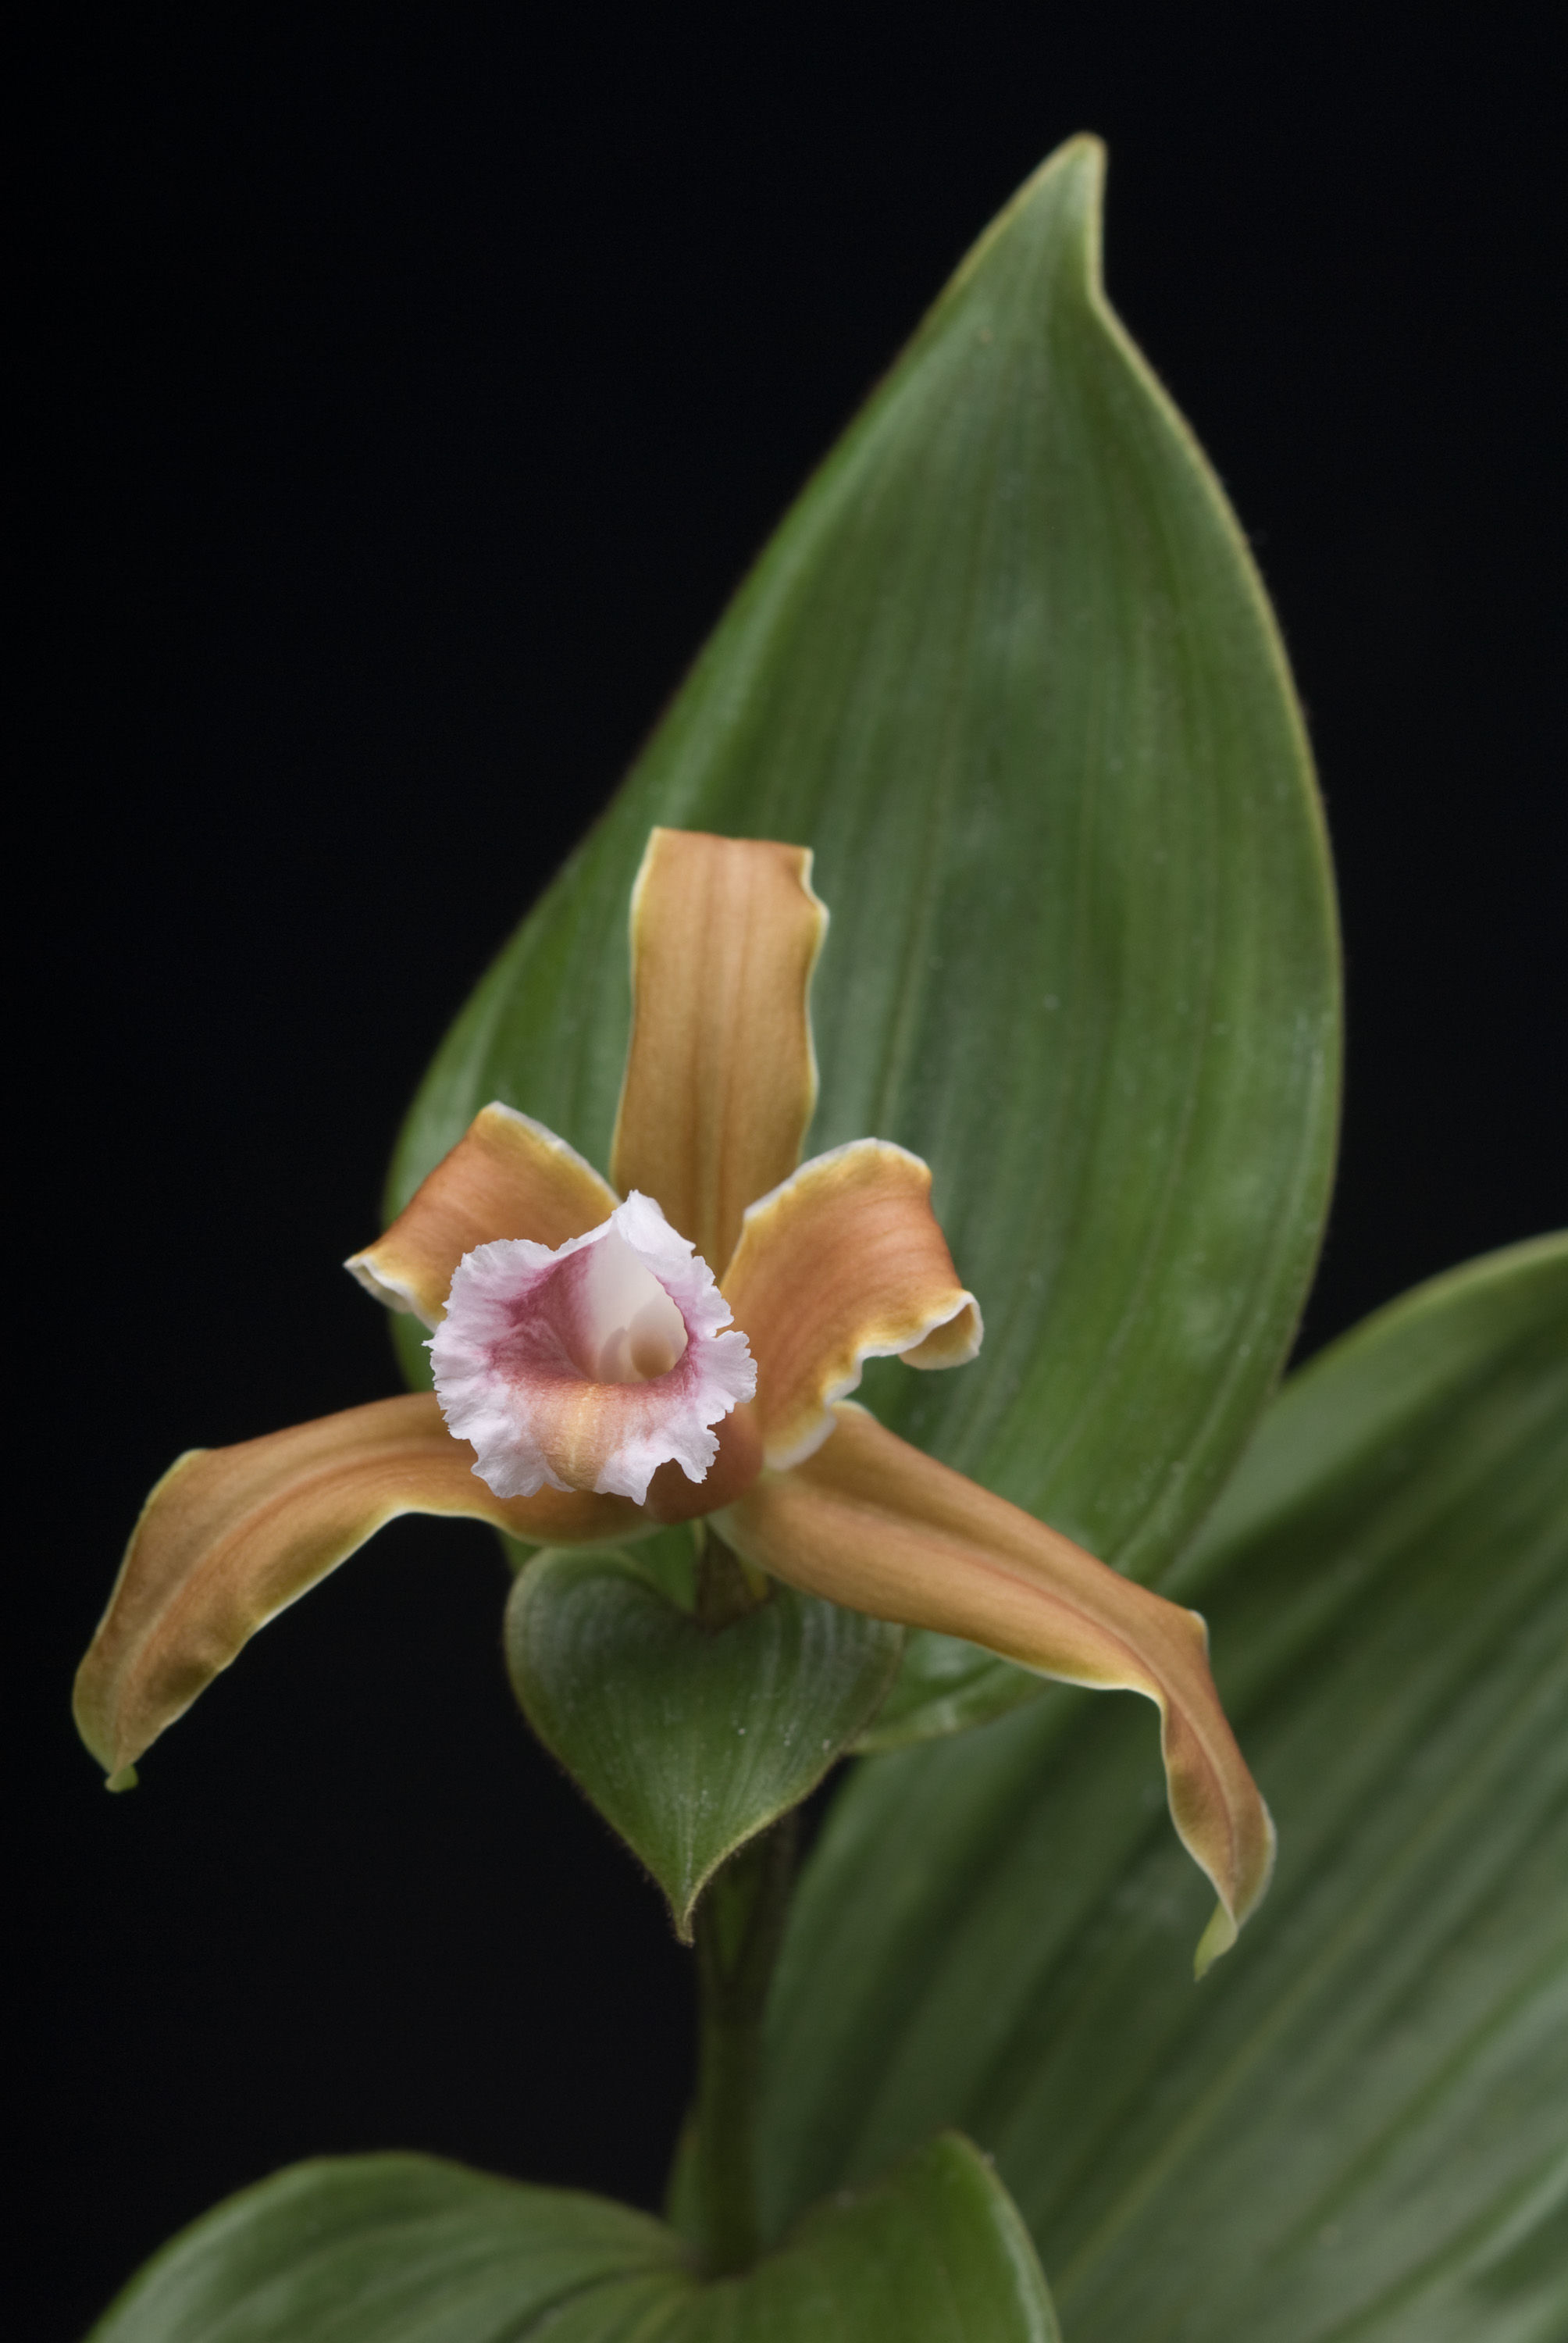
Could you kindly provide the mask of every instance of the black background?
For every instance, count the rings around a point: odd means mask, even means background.
[[[15,1011],[24,1487],[41,1472],[49,1503],[13,1517],[10,1805],[18,1825],[22,2153],[42,2193],[20,2240],[20,2335],[70,2338],[159,2237],[226,2192],[301,2154],[403,2144],[653,2202],[689,2069],[689,1983],[654,1896],[518,1725],[497,1656],[502,1569],[483,1531],[405,1523],[276,1625],[157,1752],[134,1797],[109,1800],[69,1728],[67,1690],[142,1492],[180,1446],[232,1440],[395,1388],[383,1322],[336,1266],[370,1232],[389,1141],[426,1056],[493,950],[617,779],[769,526],[991,213],[1051,146],[1083,126],[1110,139],[1109,288],[1218,462],[1276,597],[1312,726],[1339,858],[1350,969],[1351,1049],[1342,1178],[1307,1348],[1421,1276],[1563,1218],[1561,742],[1560,159],[1532,16],[1492,9],[1299,13],[970,4],[914,18],[906,9],[284,11],[57,13],[25,88],[34,277],[22,357],[34,414],[22,453],[29,738],[9,897],[27,948]]]

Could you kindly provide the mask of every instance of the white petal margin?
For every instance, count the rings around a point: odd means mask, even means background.
[[[673,1461],[694,1483],[702,1482],[719,1452],[714,1427],[756,1391],[756,1364],[707,1263],[668,1222],[657,1202],[635,1190],[599,1227],[552,1249],[526,1239],[498,1240],[467,1252],[454,1275],[445,1319],[430,1342],[437,1398],[449,1430],[477,1451],[475,1471],[498,1497],[531,1496],[543,1486],[623,1496],[641,1504],[655,1470]]]

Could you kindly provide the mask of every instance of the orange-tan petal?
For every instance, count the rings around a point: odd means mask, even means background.
[[[789,1473],[766,1473],[715,1524],[746,1560],[799,1588],[878,1617],[959,1635],[1052,1678],[1099,1688],[1136,1690],[1157,1704],[1171,1815],[1183,1843],[1213,1883],[1221,1903],[1198,1949],[1198,1973],[1228,1946],[1267,1886],[1273,1858],[1274,1829],[1221,1709],[1209,1668],[1202,1619],[1118,1574],[1038,1520],[903,1443],[856,1406],[839,1406],[837,1431],[813,1458]]]
[[[633,891],[631,908],[633,1024],[611,1157],[611,1178],[622,1195],[638,1189],[658,1200],[669,1221],[719,1274],[730,1259],[747,1204],[777,1185],[795,1168],[816,1101],[817,1077],[809,1012],[809,986],[827,924],[827,911],[810,888],[811,852],[791,845],[654,829]]]
[[[833,1429],[832,1403],[858,1387],[867,1357],[898,1355],[920,1368],[961,1363],[978,1353],[982,1331],[979,1305],[960,1282],[930,1202],[931,1173],[921,1159],[887,1141],[859,1141],[812,1160],[749,1209],[722,1288],[759,1364],[758,1408],[768,1464],[782,1470],[809,1456]]]
[[[503,1238],[527,1238],[553,1249],[606,1221],[618,1200],[601,1176],[565,1141],[530,1118],[497,1101],[479,1111],[463,1137],[425,1180],[407,1206],[378,1241],[344,1264],[367,1290],[395,1310],[411,1312],[432,1328],[441,1322],[454,1272],[465,1254],[482,1243]]]
[[[653,1525],[623,1500],[543,1490],[534,1499],[501,1501],[474,1474],[472,1451],[448,1434],[433,1395],[420,1393],[381,1401],[234,1446],[186,1452],[154,1487],[135,1529],[110,1601],[76,1678],[75,1710],[81,1736],[112,1777],[120,1775],[236,1656],[251,1635],[336,1567],[385,1523],[409,1512],[472,1516],[538,1544],[575,1544],[638,1534]]]

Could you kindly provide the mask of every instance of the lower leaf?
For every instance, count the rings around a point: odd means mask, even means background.
[[[744,2277],[707,2287],[659,2338],[659,2343],[1060,2343],[1060,2334],[1043,2277],[1024,2225],[986,2158],[968,2141],[950,2132],[933,2140],[883,2180],[859,2193],[846,2193],[807,2215],[784,2247]]]
[[[677,2239],[658,2221],[586,2194],[526,2187],[423,2157],[386,2155],[298,2164],[225,2202],[167,2245],[134,2280],[95,2328],[88,2343],[491,2343],[525,2335],[544,2319],[586,2314],[598,2322],[578,2328],[583,2335],[610,2335],[616,2319],[679,2300],[691,2288]]]
[[[298,2165],[221,2206],[160,2252],[99,2322],[88,2343],[518,2343],[548,2334],[551,2343],[1060,2343],[1048,2293],[1025,2228],[989,2165],[968,2142],[950,2135],[933,2141],[887,2178],[810,2213],[782,2248],[742,2277],[703,2286],[673,2231],[647,2217],[588,2195],[520,2186],[416,2156],[385,2156]]]

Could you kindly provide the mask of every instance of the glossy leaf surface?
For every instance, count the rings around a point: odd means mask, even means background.
[[[881,387],[805,491],[736,598],[617,801],[503,953],[444,1043],[404,1131],[390,1185],[394,1210],[491,1096],[520,1106],[605,1164],[628,1033],[628,893],[652,822],[809,843],[833,920],[813,994],[822,1085],[810,1150],[876,1134],[930,1161],[937,1211],[988,1323],[980,1362],[947,1374],[868,1376],[865,1396],[899,1431],[1141,1576],[1162,1569],[1229,1469],[1282,1360],[1315,1252],[1330,1170],[1337,1076],[1337,971],[1327,855],[1301,725],[1273,622],[1233,518],[1195,443],[1105,305],[1099,282],[1101,148],[1078,139],[1051,158],[976,246]]]
[[[839,1802],[805,1877],[776,1993],[763,2141],[771,2216],[885,2162],[939,2122],[958,2123],[991,2150],[1043,2253],[1072,2343],[1539,2343],[1567,2331],[1568,2097],[1568,1243],[1557,1239],[1494,1257],[1420,1290],[1365,1324],[1292,1379],[1171,1588],[1209,1616],[1217,1678],[1282,1834],[1276,1884],[1227,1965],[1194,1988],[1183,1957],[1202,1899],[1162,1832],[1153,1734],[1132,1703],[1059,1692],[978,1734],[866,1763]]]
[[[508,1606],[505,1646],[515,1691],[535,1730],[665,1890],[678,1935],[689,1938],[692,1911],[705,1882],[732,1851],[807,1795],[874,1711],[898,1671],[901,1631],[778,1585],[765,1603],[719,1629],[709,1626],[670,1600],[639,1556],[592,1550],[544,1552],[518,1577]]]
[[[1028,2234],[989,2167],[967,2142],[950,2137],[933,2142],[887,2180],[810,2215],[785,2247],[743,2278],[705,2287],[693,2276],[675,2233],[641,2214],[575,2192],[527,2187],[417,2157],[376,2157],[297,2166],[226,2203],[171,2243],[140,2275],[95,2329],[91,2343],[519,2343],[547,2333],[552,2343],[1057,2343],[1057,2329]]]

